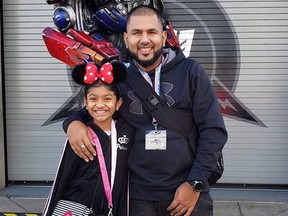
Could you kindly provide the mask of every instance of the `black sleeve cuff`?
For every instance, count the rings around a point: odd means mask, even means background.
[[[90,117],[86,109],[84,108],[81,109],[81,110],[74,112],[67,118],[64,121],[62,125],[62,127],[65,133],[67,133],[67,130],[70,123],[74,121],[79,121],[85,124],[86,124],[90,121]]]

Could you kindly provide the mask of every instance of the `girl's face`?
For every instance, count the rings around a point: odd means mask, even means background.
[[[86,107],[89,113],[93,118],[93,122],[97,125],[103,130],[110,130],[111,123],[112,119],[112,116],[116,110],[118,110],[122,103],[122,99],[117,100],[115,93],[113,91],[109,90],[104,86],[100,86],[96,87],[92,87],[89,89],[87,94],[85,100]]]

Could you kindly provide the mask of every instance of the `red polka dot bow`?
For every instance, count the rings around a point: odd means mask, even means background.
[[[98,70],[95,64],[91,63],[88,63],[85,68],[86,72],[84,76],[84,82],[87,84],[91,84],[97,80],[99,79],[103,81],[104,82],[109,84],[113,82],[113,68],[111,64],[109,63],[107,63],[103,64],[99,71]]]

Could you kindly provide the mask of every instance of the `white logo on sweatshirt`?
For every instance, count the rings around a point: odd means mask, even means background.
[[[126,135],[122,135],[124,136],[118,138],[117,148],[121,150],[128,150],[128,146],[127,146],[129,142],[129,138],[126,137]]]

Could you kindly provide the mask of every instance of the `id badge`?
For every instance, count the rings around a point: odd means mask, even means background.
[[[145,149],[148,150],[166,150],[167,140],[166,141],[167,136],[166,134],[166,130],[148,130],[147,132],[146,130],[145,141]]]

